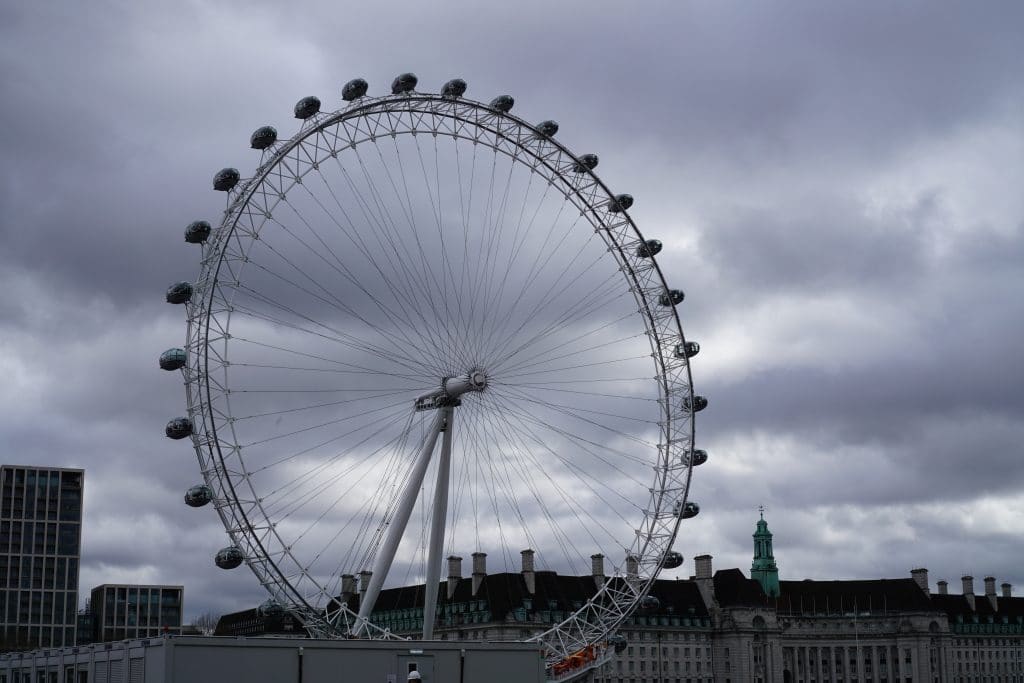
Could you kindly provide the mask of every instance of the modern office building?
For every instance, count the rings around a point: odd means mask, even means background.
[[[103,642],[152,637],[163,635],[182,635],[183,586],[152,585],[103,584],[92,589],[90,603],[93,625],[92,642]]]
[[[79,469],[14,465],[1,465],[0,470],[0,650],[73,645],[76,641],[76,630],[84,472]]]

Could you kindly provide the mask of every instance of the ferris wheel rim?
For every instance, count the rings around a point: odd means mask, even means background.
[[[498,112],[483,103],[461,98],[452,100],[443,96],[424,93],[414,93],[373,98],[366,98],[336,112],[306,122],[294,136],[280,145],[260,167],[257,173],[229,197],[230,203],[217,235],[217,240],[228,240],[235,231],[242,209],[269,174],[288,154],[305,140],[331,126],[348,119],[364,116],[369,112],[391,108],[403,111],[411,107],[413,103],[440,104],[453,107],[462,106],[478,112],[485,112],[497,119],[510,122],[520,130],[530,130],[539,140],[542,133],[536,127],[506,112]],[[206,393],[206,402],[190,393],[189,414],[202,419],[204,436],[214,435],[203,444],[196,443],[204,476],[211,485],[215,483],[222,489],[226,480],[230,498],[218,506],[218,511],[233,541],[244,535],[249,536],[256,527],[247,519],[252,512],[258,511],[269,525],[271,519],[262,507],[255,490],[250,491],[256,502],[247,514],[240,504],[234,481],[224,473],[226,467],[217,433],[216,419],[206,415],[206,407],[212,405],[212,389],[209,382],[209,356],[202,353],[203,369],[195,373],[194,382],[200,382]],[[192,327],[196,326],[203,335],[201,348],[208,349],[216,284],[223,258],[219,256],[208,287],[199,316],[189,314],[190,340]],[[274,594],[269,585],[292,587],[288,578],[269,556],[260,539],[253,537],[254,544],[267,564],[261,568],[278,580],[270,581],[248,562],[264,586]],[[656,304],[638,292],[634,293],[643,310],[638,311],[644,320],[646,333],[656,351],[662,351],[667,344],[661,344],[651,307]],[[641,583],[629,591],[634,597],[622,614],[627,615],[657,576],[657,571],[649,571]],[[624,246],[608,234],[618,251],[618,262],[630,268],[626,276],[638,288],[639,278],[632,268]],[[560,183],[563,187],[575,189],[575,184],[556,168],[548,165],[552,177],[544,176],[551,184]],[[606,199],[614,199],[616,195],[588,168],[585,172]],[[543,141],[571,160],[579,158],[554,138],[545,136]],[[685,338],[677,309],[671,307],[671,320],[679,343],[685,343]],[[649,260],[661,289],[668,290],[668,283],[656,259],[652,256]],[[625,226],[640,242],[645,238],[626,211],[622,211]],[[686,502],[693,467],[688,464],[686,468],[680,502]],[[686,391],[692,397],[692,380],[689,361],[681,365],[685,376]],[[690,412],[688,419],[688,448],[692,452],[694,440],[694,421]],[[209,259],[222,253],[212,244],[204,254],[204,273]],[[657,358],[655,362],[662,384],[666,384],[663,358]],[[679,525],[678,517],[674,516],[674,522],[667,550],[675,536]],[[597,214],[599,208],[581,197],[593,216]],[[292,597],[296,597],[312,611],[313,607],[308,604],[297,590]],[[533,152],[526,144],[515,142],[516,147],[522,151]],[[202,448],[208,449],[210,461],[204,461]],[[609,580],[598,594],[606,594],[609,589]],[[664,414],[667,420],[672,410],[667,407]],[[301,567],[299,560],[293,557],[292,562]],[[664,391],[667,404],[669,391],[666,387]],[[278,537],[280,543],[283,547],[286,541]],[[652,515],[658,513],[658,509],[648,512]],[[271,529],[268,533],[276,535],[276,530]],[[542,165],[547,163],[538,159]]]

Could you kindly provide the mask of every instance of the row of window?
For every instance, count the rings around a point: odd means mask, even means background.
[[[1024,648],[1019,644],[1015,649],[979,650],[974,649],[968,650],[956,649],[956,659],[986,659],[991,660],[996,659],[1021,660],[1024,655]]]
[[[635,646],[629,645],[626,650],[626,657],[633,657],[636,652],[641,659],[647,657],[654,658],[659,657],[663,659],[669,657],[678,658],[681,656],[685,659],[691,659],[691,647],[685,647],[673,646],[669,647],[663,646],[659,650],[657,646]],[[710,647],[692,647],[692,657],[710,659],[712,655]]]
[[[78,555],[79,547],[80,524],[76,522],[57,522],[6,520],[0,522],[0,555],[13,554],[59,555],[70,556]]]
[[[0,626],[0,642],[10,649],[27,649],[32,648],[70,646],[75,645],[75,632],[73,626],[40,626],[18,625],[16,626]]]
[[[3,482],[0,486],[0,516],[6,519],[13,518],[23,518],[77,521],[81,520],[82,486],[82,472],[37,471],[18,468],[3,468]]]
[[[0,591],[7,588],[64,589],[76,590],[78,586],[79,563],[77,558],[30,556],[0,556]]]
[[[693,661],[681,661],[677,659],[668,661],[655,661],[649,662],[642,660],[638,662],[619,660],[615,662],[615,672],[619,674],[637,672],[642,673],[649,672],[666,674],[673,673],[677,674],[682,673],[690,674],[691,673],[702,674],[702,667],[704,672],[712,672],[711,662]]]
[[[76,619],[77,603],[77,591],[0,590],[0,621],[10,624],[48,624],[53,625],[74,624]]]

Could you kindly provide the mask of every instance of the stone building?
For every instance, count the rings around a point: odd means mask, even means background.
[[[710,554],[694,558],[694,575],[687,580],[657,580],[651,591],[660,604],[655,611],[634,613],[619,630],[628,642],[622,652],[594,675],[595,683],[1024,683],[1024,598],[1012,598],[1010,584],[1003,584],[997,596],[995,578],[985,578],[985,594],[975,596],[972,577],[964,577],[962,595],[950,595],[945,580],[931,593],[927,569],[913,569],[907,578],[860,580],[781,580],[773,553],[772,536],[762,515],[754,534],[754,556],[749,578],[739,568],[715,569]],[[605,580],[604,558],[595,554],[589,576],[564,576],[535,568],[533,550],[524,550],[520,572],[488,573],[484,553],[473,553],[471,576],[463,577],[461,557],[448,558],[448,580],[440,586],[435,636],[442,640],[521,640],[539,633],[580,607]],[[423,619],[423,585],[382,590],[371,618],[377,625],[414,638],[421,634]],[[366,571],[359,577],[343,576],[341,598],[355,612],[371,576]]]

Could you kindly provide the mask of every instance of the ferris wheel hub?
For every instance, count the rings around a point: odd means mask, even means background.
[[[463,394],[473,391],[482,391],[487,387],[488,377],[485,371],[475,367],[465,375],[454,377],[447,377],[442,379],[440,388],[431,392],[422,395],[415,400],[415,411],[431,410],[443,407],[453,407],[461,404],[459,397]]]

